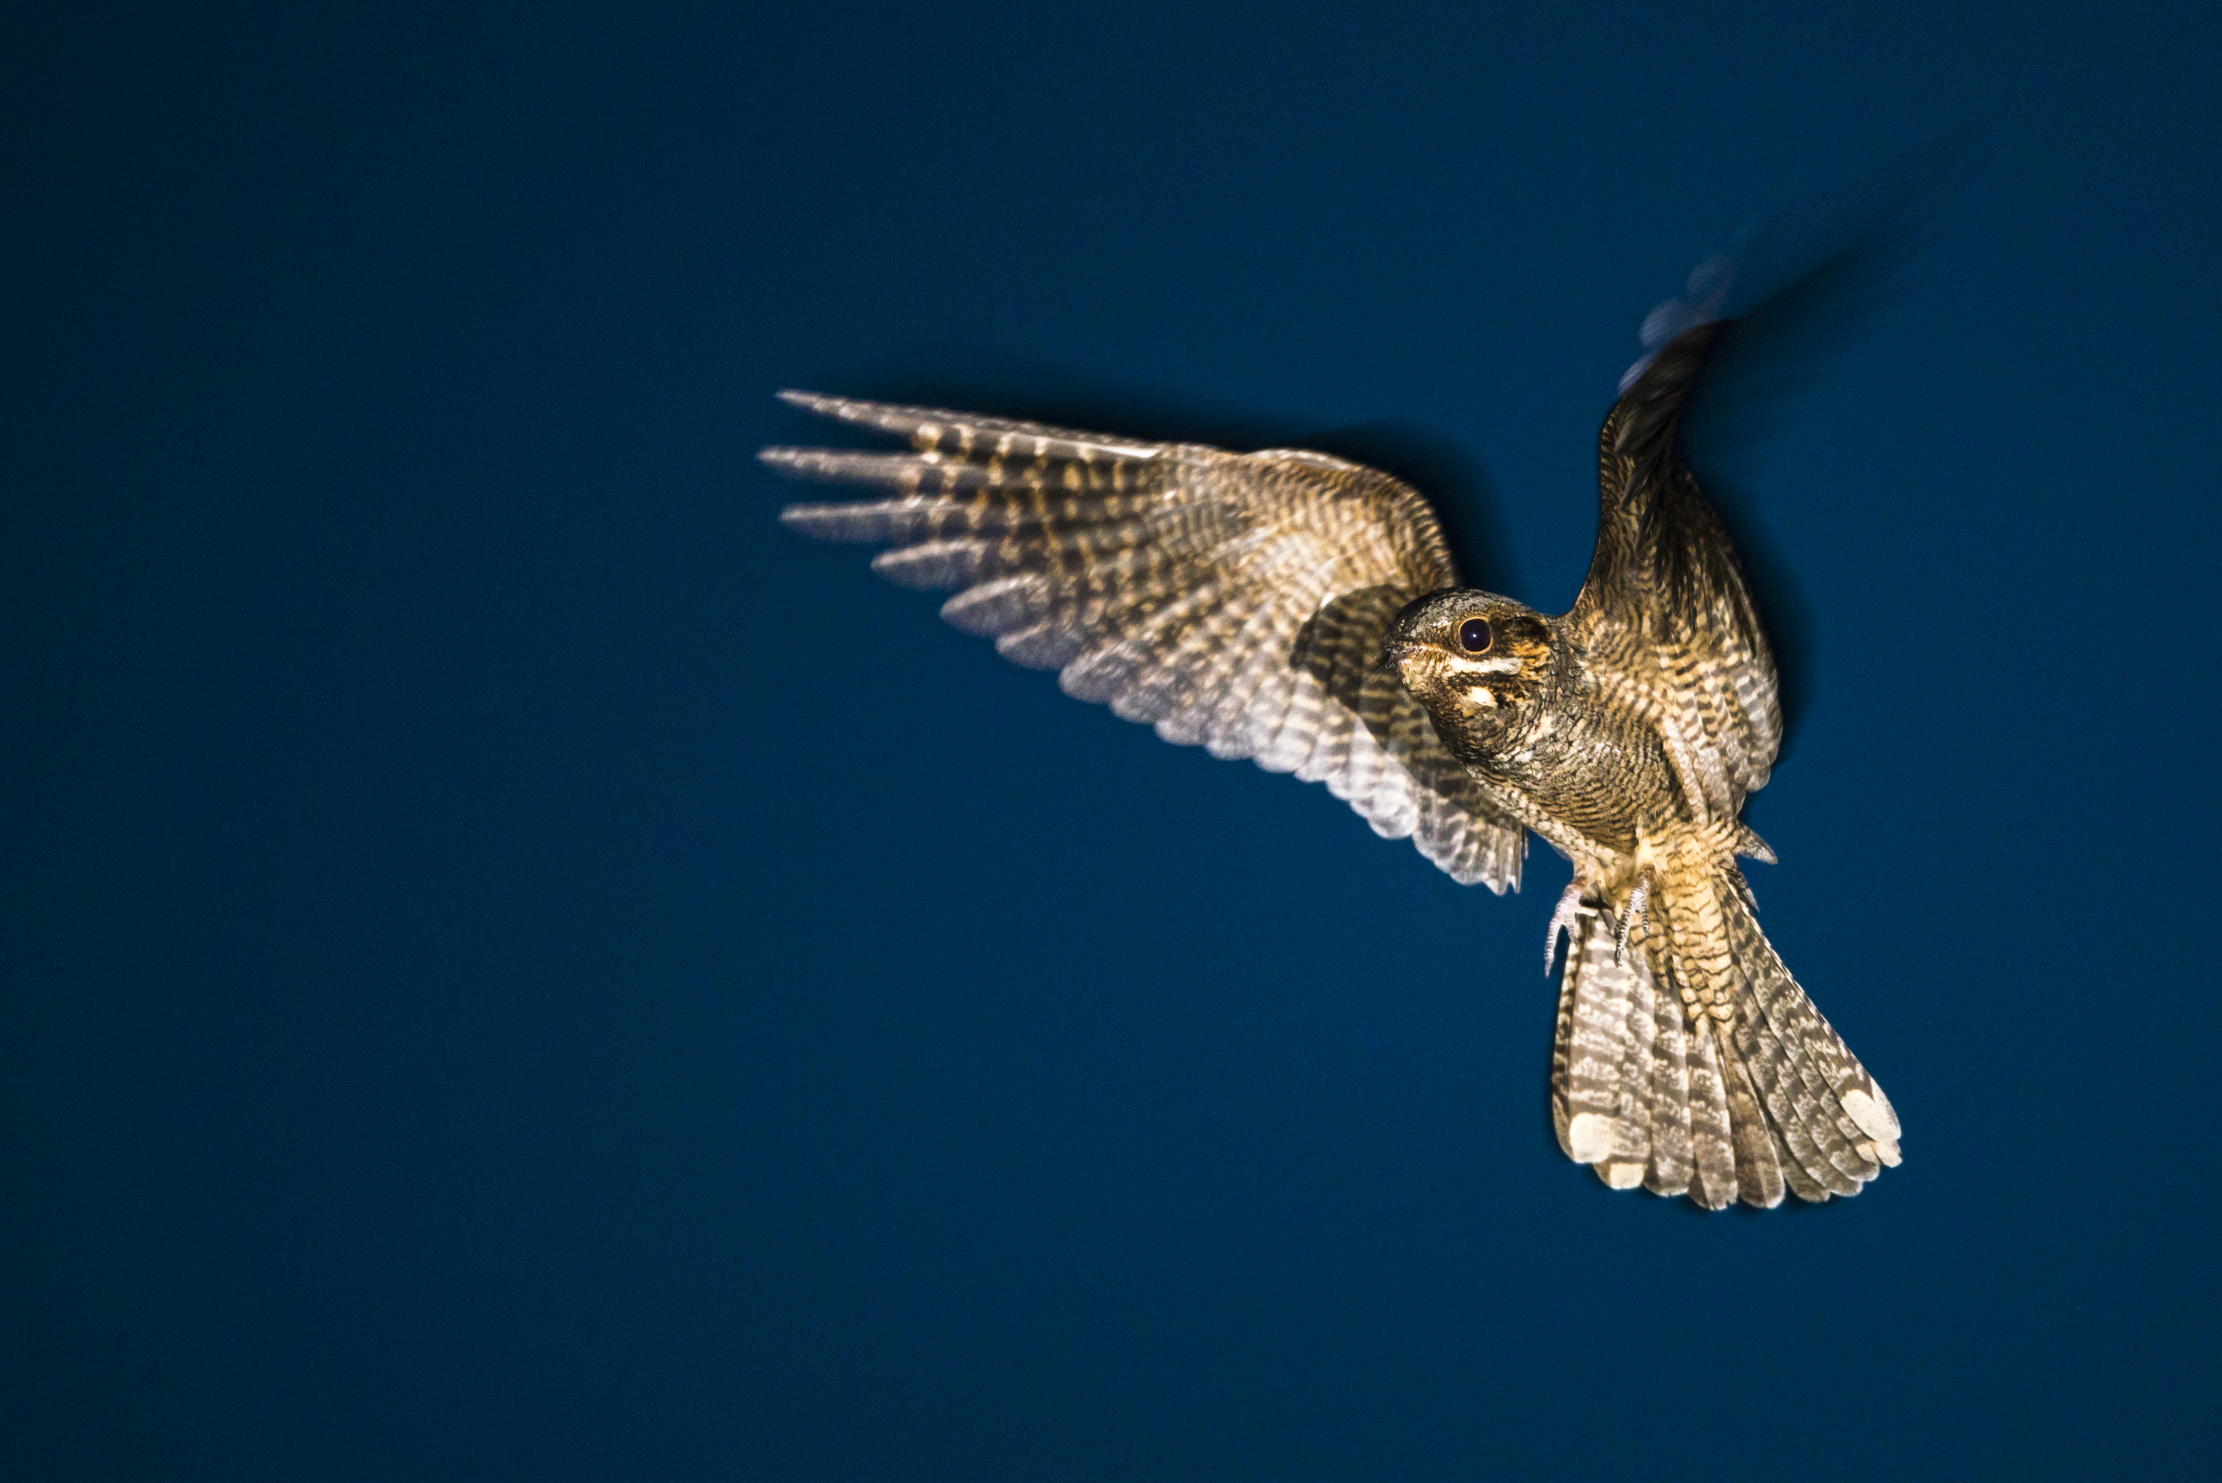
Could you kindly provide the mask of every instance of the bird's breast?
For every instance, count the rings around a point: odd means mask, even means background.
[[[1655,834],[1685,813],[1663,746],[1655,734],[1597,706],[1577,703],[1541,707],[1521,725],[1509,727],[1479,750],[1470,765],[1489,782],[1520,797],[1534,813],[1527,822],[1564,853],[1634,854],[1641,836]]]

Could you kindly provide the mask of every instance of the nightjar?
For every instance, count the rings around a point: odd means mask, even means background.
[[[1179,742],[1328,785],[1384,837],[1405,838],[1458,882],[1517,887],[1529,829],[1569,858],[1574,870],[1546,935],[1546,973],[1565,939],[1550,1092],[1560,1147],[1617,1190],[1639,1186],[1713,1209],[1854,1194],[1899,1156],[1900,1125],[1886,1097],[1792,978],[1759,926],[1738,856],[1774,857],[1739,818],[1745,797],[1765,785],[1782,736],[1776,677],[1766,637],[1729,538],[1683,458],[1679,431],[1692,390],[1727,324],[1716,317],[1726,279],[1709,265],[1645,323],[1650,353],[1627,374],[1599,438],[1599,534],[1587,580],[1570,612],[1547,616],[1513,599],[1462,586],[1438,521],[1421,495],[1386,473],[1315,452],[1277,449],[1241,454],[950,412],[786,392],[793,405],[908,439],[910,452],[765,449],[765,462],[802,477],[877,486],[877,498],[788,506],[782,522],[813,537],[884,543],[873,569],[905,585],[956,590],[941,614],[1020,664],[1059,671],[1062,689]]]

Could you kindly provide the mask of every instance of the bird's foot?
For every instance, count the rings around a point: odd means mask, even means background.
[[[1555,907],[1547,929],[1546,944],[1545,977],[1551,976],[1557,960],[1561,939],[1569,941],[1588,884],[1577,874],[1564,890]]]
[[[1648,905],[1655,879],[1655,872],[1647,866],[1641,873],[1622,913],[1616,940],[1616,963],[1625,962],[1627,945],[1635,929],[1647,914]]]

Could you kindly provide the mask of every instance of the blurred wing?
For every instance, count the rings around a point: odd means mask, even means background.
[[[784,399],[810,410],[908,437],[915,453],[867,453],[772,447],[761,455],[773,467],[809,477],[882,486],[887,496],[862,502],[789,506],[782,522],[816,537],[890,543],[872,566],[903,585],[957,590],[941,611],[955,627],[995,637],[998,652],[1026,666],[1059,669],[1065,692],[1153,726],[1164,739],[1324,783],[1386,837],[1412,837],[1422,853],[1461,883],[1484,882],[1499,892],[1519,880],[1525,832],[1442,746],[1425,714],[1378,661],[1386,625],[1409,600],[1456,582],[1436,518],[1416,492],[1381,472],[1315,453],[1275,449],[1241,456],[1198,445],[1158,444],[933,410],[787,393]]]
[[[1703,817],[1733,817],[1747,794],[1764,786],[1780,744],[1781,720],[1773,661],[1729,536],[1679,454],[1677,429],[1682,409],[1722,326],[1717,323],[1677,324],[1670,311],[1689,308],[1685,300],[1655,311],[1645,338],[1665,341],[1638,365],[1603,427],[1600,446],[1600,527],[1591,572],[1569,618],[1610,697],[1659,729],[1691,803]]]

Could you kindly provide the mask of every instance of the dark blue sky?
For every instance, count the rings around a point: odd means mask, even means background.
[[[0,1471],[39,1478],[1369,1478],[2191,1474],[2215,1444],[2217,1155],[2204,1140],[2221,1021],[2210,951],[2217,206],[2212,14],[2196,7],[1864,4],[1795,6],[1270,9],[668,8],[651,17],[567,7],[309,20],[300,7],[17,15],[3,54],[11,199],[9,383],[10,1019],[0,1045],[15,1402]],[[1943,137],[1966,158],[1890,276],[1723,463],[1802,697],[1788,758],[1751,816],[1784,859],[1754,878],[1769,932],[1904,1115],[1906,1163],[1848,1205],[1717,1216],[1607,1190],[1555,1151],[1543,1105],[1553,993],[1536,961],[1563,863],[1538,850],[1521,897],[1459,889],[1313,788],[1165,745],[935,623],[930,603],[774,526],[783,488],[751,453],[822,431],[770,398],[783,384],[1079,420],[1138,435],[1314,444],[1384,463],[1437,496],[1481,579],[1552,610],[1572,599],[1593,537],[1592,438],[1643,313],[1750,218],[1795,214]]]

